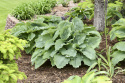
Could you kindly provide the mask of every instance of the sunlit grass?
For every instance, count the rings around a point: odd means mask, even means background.
[[[13,10],[14,8],[21,4],[25,2],[26,3],[32,1],[38,1],[36,0],[0,0],[0,33],[5,29],[6,19],[9,13],[10,14]]]

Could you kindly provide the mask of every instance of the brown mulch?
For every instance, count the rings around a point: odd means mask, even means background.
[[[39,68],[35,70],[34,68],[35,67],[31,65],[31,55],[28,55],[24,52],[22,52],[22,58],[18,59],[17,62],[18,66],[20,71],[24,72],[27,76],[27,79],[25,80],[20,81],[19,79],[18,83],[60,83],[62,82],[70,76],[75,75],[81,76],[82,77],[86,72],[88,68],[87,66],[83,65],[76,69],[69,65],[68,65],[62,69],[57,69],[56,67],[52,67],[50,61],[48,61],[43,65]],[[56,7],[52,10],[52,13],[46,15],[53,15],[62,16],[73,7],[77,5],[78,4],[72,4],[74,3],[70,2],[70,6],[68,7],[63,7],[60,5]],[[113,77],[113,83],[125,83],[125,74],[119,74],[115,77]],[[103,34],[102,39],[102,41],[100,45],[100,48],[97,50],[100,51],[104,48],[105,48],[105,38]],[[108,45],[112,46],[117,42],[116,40],[112,41],[111,42],[108,36]],[[105,55],[105,53],[102,54]],[[125,66],[121,67],[124,68],[124,67]],[[124,64],[123,62],[122,64]]]

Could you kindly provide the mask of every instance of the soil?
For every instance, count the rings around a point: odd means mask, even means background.
[[[56,67],[52,67],[50,63],[50,61],[48,61],[43,65],[39,68],[35,70],[34,68],[35,67],[31,65],[31,55],[28,55],[24,52],[22,52],[22,57],[19,59],[17,61],[18,66],[20,71],[24,72],[27,76],[27,79],[25,80],[19,80],[18,83],[60,83],[62,82],[69,77],[73,75],[77,75],[82,77],[86,72],[88,68],[87,66],[83,65],[83,64],[82,62],[82,66],[80,66],[80,67],[76,69],[69,65],[68,65],[62,69],[57,69]],[[60,5],[56,7],[52,10],[52,13],[46,15],[53,15],[62,16],[73,7],[77,6],[77,4],[73,4],[73,2],[70,2],[70,3],[69,7],[63,7]],[[119,74],[118,74],[114,77],[113,78],[113,83],[125,83],[125,74],[121,73]],[[96,49],[100,52],[103,49],[105,48],[105,38],[103,34],[102,39],[102,41],[99,47],[99,49]],[[110,40],[108,36],[108,45],[112,46],[113,45],[117,42],[117,40],[111,41]],[[105,55],[105,52],[101,53],[104,55]],[[125,66],[125,65],[123,66],[121,67],[124,68]],[[120,63],[123,64],[125,63]]]

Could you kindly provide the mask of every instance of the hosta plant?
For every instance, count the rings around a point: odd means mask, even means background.
[[[95,32],[94,28],[89,27],[85,27],[81,20],[77,18],[75,18],[71,21],[73,22],[64,21],[60,22],[58,26],[54,28],[54,27],[43,31],[35,41],[36,45],[36,49],[31,58],[32,64],[35,64],[35,68],[37,68],[39,67],[49,59],[50,59],[52,66],[57,66],[57,68],[62,68],[68,64],[72,65],[74,68],[78,68],[81,64],[82,61],[84,61],[84,65],[85,64],[89,66],[95,61],[96,61],[96,54],[94,48],[98,47],[99,44],[101,39],[100,35],[96,30]]]
[[[87,73],[82,77],[76,76],[72,76],[67,79],[68,80],[63,80],[65,81],[61,83],[112,83],[112,82],[108,76],[107,76],[103,74],[108,74],[104,71],[97,71],[99,72],[95,71],[91,71]]]
[[[38,22],[41,24],[35,24],[34,25],[35,26],[30,26],[33,25],[32,22],[31,24],[27,23],[24,25],[23,23],[21,26],[23,28],[18,28],[20,27],[20,24],[17,28],[17,26],[14,28],[12,33],[17,36],[21,38],[25,38],[31,42],[29,42],[29,46],[28,50],[26,47],[26,51],[31,51],[29,52],[33,55],[32,56],[31,60],[32,64],[35,64],[35,68],[37,68],[44,64],[47,60],[50,60],[52,65],[52,66],[56,66],[58,68],[62,68],[68,64],[72,65],[74,68],[78,68],[83,60],[84,64],[89,66],[94,62],[96,61],[96,53],[94,49],[98,46],[101,40],[101,36],[100,36],[99,32],[96,31],[94,27],[84,25],[82,21],[78,18],[75,18],[71,21],[73,22],[66,21],[62,21],[56,26],[54,26],[43,23],[45,21]],[[20,30],[21,29],[23,30]]]
[[[113,40],[116,38],[119,39],[117,40],[121,42],[116,43],[113,47],[114,53],[112,54],[113,60],[112,60],[115,66],[118,62],[119,62],[124,60],[125,58],[125,47],[124,49],[125,44],[124,40],[125,36],[125,19],[123,18],[121,18],[121,19],[117,21],[117,22],[112,25],[113,28],[112,29],[110,32],[110,39]]]

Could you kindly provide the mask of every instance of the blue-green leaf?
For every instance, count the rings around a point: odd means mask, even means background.
[[[125,51],[125,42],[120,42],[116,43],[113,47],[113,49],[117,49],[121,51]]]
[[[71,65],[75,68],[78,68],[81,64],[82,59],[83,60],[82,56],[80,54],[76,54],[78,55],[72,59],[71,60],[69,63]]]
[[[124,60],[125,58],[125,52],[119,51],[115,51],[112,55],[113,59],[112,57],[112,62],[114,66],[119,63],[119,62]]]
[[[44,64],[47,60],[48,59],[43,59],[43,56],[38,56],[35,62],[35,69],[39,68],[40,66]]]
[[[47,50],[53,45],[54,45],[54,43],[53,39],[51,39],[47,41],[46,40],[45,47],[44,49]]]
[[[81,20],[77,17],[76,17],[72,20],[73,26],[72,27],[73,31],[82,31],[84,29],[84,25],[82,21],[83,20]]]
[[[65,65],[66,67],[66,63],[67,65],[70,60],[71,59],[67,58],[64,56],[60,54],[56,54],[54,57],[54,62],[57,67],[58,69],[59,67],[59,69],[64,67]]]
[[[96,53],[94,49],[90,47],[86,47],[82,52],[85,56],[91,60],[97,59],[96,58]]]
[[[60,31],[60,35],[61,39],[65,39],[64,40],[68,39],[71,34],[72,30],[71,32],[71,27],[70,26],[67,26],[63,27],[64,28]]]
[[[55,46],[55,50],[58,50],[63,47],[64,44],[65,46],[64,40],[60,39],[58,39],[57,41],[56,39]]]

